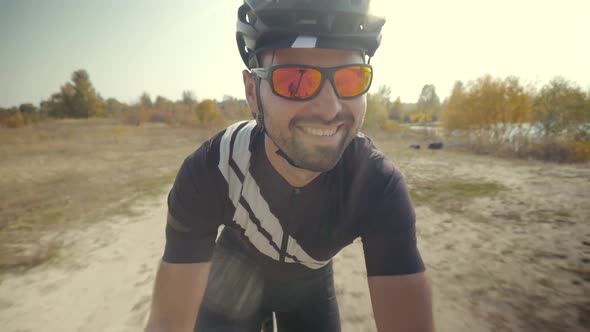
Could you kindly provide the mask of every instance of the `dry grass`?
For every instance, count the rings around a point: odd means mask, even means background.
[[[426,205],[438,211],[444,211],[452,213],[460,213],[467,202],[480,197],[493,197],[499,192],[507,189],[499,183],[474,180],[452,178],[448,178],[441,181],[431,182],[433,181],[413,181],[410,193],[412,201],[417,205]]]
[[[198,146],[200,142],[211,135],[212,131],[168,127],[164,125],[122,126],[110,119],[97,120],[68,120],[44,122],[36,126],[16,129],[0,129],[0,172],[3,176],[0,181],[0,271],[17,267],[31,267],[50,259],[62,248],[62,239],[56,230],[65,227],[84,227],[85,223],[101,220],[104,216],[116,214],[127,215],[137,213],[134,207],[136,201],[147,196],[160,194],[169,188],[183,159]]]
[[[433,277],[435,288],[439,290],[440,301],[468,301],[472,306],[464,313],[490,325],[492,331],[587,331],[589,326],[588,315],[590,304],[585,296],[590,288],[588,225],[590,210],[588,206],[590,171],[582,164],[568,165],[535,161],[528,161],[508,155],[496,158],[484,153],[477,155],[468,147],[464,148],[446,140],[444,150],[411,150],[408,145],[432,142],[437,138],[414,133],[381,134],[373,135],[376,143],[398,166],[403,173],[419,218],[418,229],[419,245]]]
[[[587,221],[590,215],[588,203],[590,172],[583,166],[501,159],[444,149],[440,151],[408,149],[409,144],[423,144],[438,140],[435,136],[404,130],[394,132],[370,133],[379,147],[397,164],[404,174],[418,211],[424,218],[420,220],[418,231],[425,258],[436,257],[427,261],[442,298],[453,304],[473,301],[473,310],[467,312],[478,320],[491,322],[497,330],[552,331],[587,329],[590,304],[582,295],[590,288]],[[138,214],[136,202],[167,191],[183,158],[213,133],[204,130],[173,128],[163,125],[123,126],[109,120],[43,122],[36,127],[0,130],[0,198],[0,270],[31,267],[60,256],[64,244],[61,232],[66,228],[82,227],[114,215],[128,216]],[[357,304],[359,295],[351,292],[351,297]],[[362,321],[364,316],[348,316]]]
[[[549,137],[537,140],[527,139],[523,137],[516,139],[514,143],[502,142],[497,141],[493,142],[486,135],[475,138],[464,136],[450,136],[445,139],[448,146],[458,150],[467,151],[477,154],[493,155],[498,157],[548,161],[560,163],[586,163],[590,161],[590,143],[581,141],[567,140],[563,138],[555,138]]]

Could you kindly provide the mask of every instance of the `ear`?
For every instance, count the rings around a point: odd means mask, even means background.
[[[258,110],[256,96],[256,87],[255,76],[247,70],[243,70],[242,75],[243,73],[243,79],[245,91],[246,100],[248,104],[249,109],[253,116],[258,113]]]

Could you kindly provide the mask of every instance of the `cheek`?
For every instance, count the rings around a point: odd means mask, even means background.
[[[263,84],[260,91],[263,108],[264,113],[267,120],[273,127],[284,127],[288,126],[289,121],[292,116],[293,109],[293,105],[289,104],[294,102],[282,98],[275,95],[268,84]]]
[[[366,95],[364,95],[357,98],[350,100],[346,100],[347,107],[350,111],[357,119],[362,118],[366,110],[367,103],[366,100]]]

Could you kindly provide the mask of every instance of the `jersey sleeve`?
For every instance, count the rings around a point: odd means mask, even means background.
[[[396,170],[391,162],[384,160],[380,165],[376,174],[388,174],[377,179],[371,191],[376,204],[367,221],[367,226],[362,235],[363,246],[367,271],[368,276],[387,275],[401,275],[417,273],[426,270],[417,247],[415,220],[415,214],[406,185],[400,173]]]
[[[215,149],[210,140],[185,159],[177,175],[173,186],[168,195],[168,213],[175,220],[166,224],[166,242],[163,259],[167,263],[189,263],[206,262],[211,259],[219,226],[222,222],[223,208],[223,203],[218,193],[220,175],[217,171],[217,166],[215,160]]]

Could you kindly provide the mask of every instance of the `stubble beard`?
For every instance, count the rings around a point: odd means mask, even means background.
[[[316,172],[326,172],[334,168],[341,158],[345,150],[353,139],[358,133],[360,128],[360,124],[354,128],[355,122],[352,115],[347,115],[345,123],[337,130],[344,130],[345,134],[342,140],[335,146],[325,146],[319,145],[309,146],[304,142],[305,138],[302,138],[303,133],[296,127],[300,120],[296,119],[291,120],[288,127],[291,134],[289,137],[285,137],[279,133],[275,133],[273,129],[268,126],[268,120],[265,116],[265,126],[267,134],[276,146],[280,149],[294,162],[297,167]],[[324,122],[315,120],[317,122]],[[310,123],[309,121],[304,123]]]

